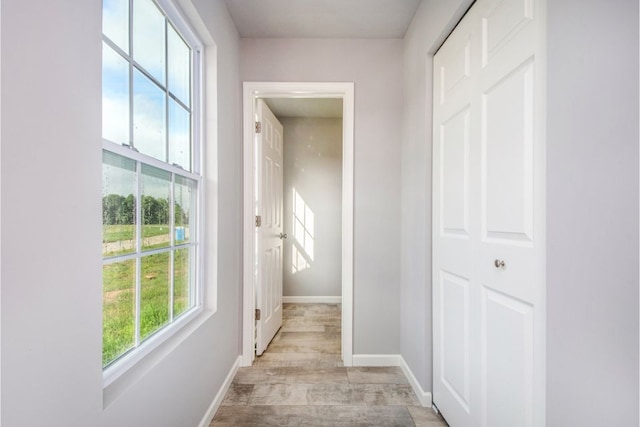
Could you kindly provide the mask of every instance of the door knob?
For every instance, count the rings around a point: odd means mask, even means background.
[[[280,233],[279,237],[281,238],[279,239],[285,239],[287,238],[287,234],[285,233]]]
[[[495,267],[498,268],[503,268],[505,267],[505,263],[504,260],[500,260],[496,259],[494,262]]]

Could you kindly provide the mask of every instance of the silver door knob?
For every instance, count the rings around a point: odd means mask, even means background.
[[[505,263],[504,260],[497,260],[497,258],[494,262],[495,267],[498,268],[503,268],[505,267]]]
[[[281,238],[279,239],[285,239],[287,238],[287,234],[285,233],[280,233],[279,237]]]

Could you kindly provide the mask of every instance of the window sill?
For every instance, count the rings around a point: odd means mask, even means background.
[[[103,408],[107,408],[117,397],[138,381],[207,321],[215,312],[199,306],[178,320],[172,325],[154,335],[132,352],[124,356],[112,365],[103,370]]]

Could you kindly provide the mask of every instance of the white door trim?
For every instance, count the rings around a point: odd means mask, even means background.
[[[285,82],[244,82],[243,89],[243,311],[242,366],[251,366],[254,358],[254,350],[255,274],[254,270],[255,254],[254,242],[255,220],[254,169],[255,99],[260,98],[341,98],[343,102],[343,156],[342,199],[342,356],[344,366],[352,366],[353,344],[353,256],[354,170],[354,83],[307,83]]]

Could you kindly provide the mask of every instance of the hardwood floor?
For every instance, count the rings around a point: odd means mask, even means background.
[[[211,423],[210,427],[243,426],[320,426],[343,427],[359,426],[446,427],[447,423],[431,409],[421,407],[401,369],[394,367],[344,367],[341,361],[340,304],[283,304],[283,325],[264,354],[256,359],[252,367],[239,370],[222,404]]]

